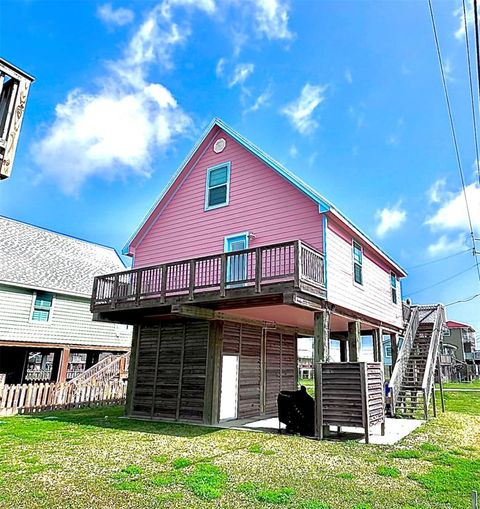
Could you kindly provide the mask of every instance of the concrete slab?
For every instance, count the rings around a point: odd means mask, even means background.
[[[373,426],[370,430],[370,444],[392,445],[398,442],[407,436],[425,422],[424,420],[408,419],[399,419],[387,418],[385,424],[385,435],[381,436],[381,425]],[[240,423],[237,420],[233,426],[236,429],[246,429],[251,431],[264,432],[278,432],[279,426],[278,418],[270,418],[261,420]],[[348,427],[341,427],[341,434],[337,434],[337,427],[331,427],[331,435],[330,439],[337,440],[356,440],[361,443],[365,443],[364,432],[362,428]],[[286,428],[282,423],[281,429]]]

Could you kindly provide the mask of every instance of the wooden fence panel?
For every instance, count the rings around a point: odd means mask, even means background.
[[[15,385],[4,385],[0,390],[0,416],[14,415],[18,413],[23,414],[53,410],[58,410],[91,406],[119,404],[125,402],[127,381],[117,380],[95,385],[85,384],[76,386],[66,383],[42,383]]]

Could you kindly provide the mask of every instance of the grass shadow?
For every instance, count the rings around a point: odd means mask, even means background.
[[[124,406],[113,406],[109,407],[98,407],[46,412],[21,416],[27,419],[32,419],[44,421],[54,421],[83,426],[136,432],[147,433],[190,438],[206,435],[220,431],[220,428],[213,428],[200,425],[157,421],[143,420],[124,417]]]

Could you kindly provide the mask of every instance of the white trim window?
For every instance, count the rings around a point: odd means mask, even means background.
[[[390,275],[391,292],[392,302],[396,305],[398,301],[397,292],[397,278],[396,276],[392,271]]]
[[[363,250],[362,246],[355,241],[352,241],[353,270],[353,278],[355,283],[359,285],[363,285]]]
[[[205,201],[205,210],[209,210],[229,205],[230,175],[230,161],[207,169]]]
[[[42,291],[36,291],[33,295],[33,303],[31,317],[31,321],[49,322],[51,319],[52,310],[53,306],[54,294]]]

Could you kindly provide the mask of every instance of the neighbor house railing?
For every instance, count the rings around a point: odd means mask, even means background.
[[[99,406],[117,404],[124,404],[126,396],[127,381],[117,380],[98,384],[86,384],[79,386],[67,383],[50,383],[7,385],[0,386],[0,416],[14,415],[18,413],[27,413],[85,407],[86,406]]]
[[[98,306],[110,305],[113,309],[117,304],[128,302],[138,304],[145,299],[157,298],[164,303],[167,297],[182,295],[188,296],[189,300],[193,300],[196,294],[211,290],[218,290],[221,297],[226,296],[226,291],[233,288],[254,287],[256,292],[260,293],[263,285],[276,282],[293,281],[298,288],[304,282],[315,294],[315,290],[324,288],[324,256],[299,240],[277,244],[179,261],[95,277],[92,299],[92,311]]]
[[[413,344],[419,325],[419,312],[418,307],[410,307],[409,320],[405,331],[403,343],[398,355],[389,383],[389,387],[391,391],[392,411],[395,412],[395,405],[406,371]]]
[[[113,379],[114,378],[120,378],[124,377],[128,369],[128,366],[130,355],[129,351],[127,353],[120,355],[113,354],[106,357],[85,371],[75,378],[71,379],[68,383],[74,385],[79,385],[88,383],[95,384],[104,383]]]

